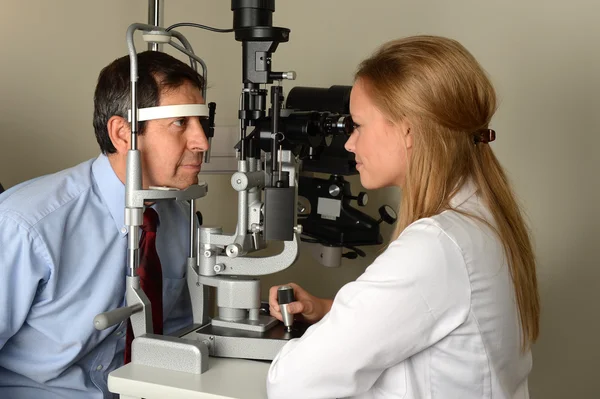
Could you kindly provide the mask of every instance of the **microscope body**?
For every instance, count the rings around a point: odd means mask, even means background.
[[[311,242],[332,250],[326,266],[339,266],[342,248],[377,244],[381,243],[378,222],[350,205],[351,196],[350,185],[342,176],[356,173],[354,158],[342,146],[354,127],[349,112],[350,86],[336,86],[326,89],[296,87],[290,91],[286,107],[281,81],[295,79],[295,72],[272,72],[272,56],[279,44],[288,41],[290,30],[271,26],[275,0],[231,0],[235,40],[242,42],[242,88],[238,113],[240,138],[237,147],[237,171],[231,176],[231,184],[238,196],[238,218],[235,233],[227,234],[219,227],[202,226],[195,216],[196,201],[207,193],[206,183],[200,183],[183,191],[164,189],[142,190],[140,154],[136,147],[138,109],[136,99],[137,62],[133,34],[137,30],[144,30],[144,39],[160,43],[168,43],[190,57],[193,69],[200,63],[206,77],[206,65],[194,52],[184,36],[177,32],[151,25],[133,24],[128,29],[127,38],[131,62],[132,108],[130,115],[132,138],[128,161],[126,188],[126,222],[129,227],[128,251],[127,306],[95,317],[96,328],[103,329],[130,317],[135,335],[132,346],[132,363],[200,375],[208,369],[208,356],[249,359],[272,360],[287,341],[302,334],[300,325],[289,331],[277,320],[269,315],[260,297],[260,276],[278,272],[292,265],[298,256],[302,230]],[[193,325],[171,336],[153,335],[149,301],[140,286],[136,269],[139,264],[138,241],[144,203],[157,200],[182,200],[190,202],[190,248],[187,264],[187,283],[193,308]],[[193,115],[209,118],[204,125],[211,138],[214,131],[215,103],[195,107]],[[285,243],[280,254],[265,257],[247,256],[265,248],[271,240]],[[298,213],[299,196],[307,199],[314,211],[307,214]],[[329,180],[299,175],[301,171],[331,173]],[[337,201],[339,210],[331,213],[332,204]],[[171,38],[177,38],[184,46],[173,43]]]
[[[264,209],[279,205],[278,211],[286,215],[293,215],[296,196],[296,184],[290,185],[291,191],[274,192],[284,194],[273,199],[275,205],[269,203],[268,193],[263,203],[259,195],[270,177],[267,172],[259,169],[259,160],[252,159],[253,167],[248,165],[249,161],[239,161],[239,170],[232,177],[232,187],[238,191],[238,224],[235,234],[223,234],[221,227],[198,226],[197,231],[197,258],[189,264],[187,280],[192,302],[195,330],[185,334],[182,338],[200,340],[208,343],[209,351],[212,356],[272,360],[282,346],[291,338],[299,336],[297,332],[286,332],[280,322],[271,316],[261,302],[260,276],[274,273],[283,270],[293,264],[298,255],[299,227],[294,228],[285,217],[278,225],[277,214],[271,223],[273,231],[287,233],[287,229],[291,230],[291,240],[284,241],[283,250],[277,255],[265,257],[249,257],[244,255],[262,249],[267,245],[263,234],[265,222]],[[294,158],[289,151],[282,151],[280,162],[282,169],[292,182],[296,182],[297,168]],[[216,296],[210,296],[210,286],[215,288]]]
[[[193,306],[194,324],[200,328],[183,336],[208,343],[210,354],[216,356],[261,359],[272,359],[290,336],[273,338],[272,331],[279,322],[261,309],[259,276],[274,273],[290,266],[298,256],[299,228],[296,224],[295,209],[297,198],[297,186],[298,166],[291,152],[279,148],[278,126],[282,95],[280,85],[271,89],[272,133],[269,138],[271,154],[269,158],[262,159],[259,145],[260,137],[249,137],[246,132],[266,117],[267,91],[263,86],[288,77],[293,78],[294,74],[271,72],[272,54],[280,43],[288,41],[290,29],[271,26],[275,1],[233,0],[230,5],[234,14],[233,25],[236,40],[242,42],[243,82],[238,115],[240,122],[240,139],[238,149],[238,170],[231,176],[231,185],[238,195],[238,221],[235,233],[225,235],[220,227],[197,226],[195,260],[190,258],[187,279]],[[267,242],[272,240],[285,241],[281,254],[267,257],[246,257],[250,253],[265,248]],[[214,287],[216,292],[216,306],[211,302],[210,287]]]

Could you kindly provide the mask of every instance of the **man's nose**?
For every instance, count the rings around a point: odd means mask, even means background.
[[[191,122],[188,126],[188,147],[191,151],[198,152],[203,152],[207,151],[209,147],[209,143],[205,132],[198,118],[193,118]]]

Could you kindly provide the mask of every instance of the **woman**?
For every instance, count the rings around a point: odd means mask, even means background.
[[[539,332],[539,307],[534,258],[528,232],[504,172],[488,143],[496,137],[488,127],[497,105],[493,87],[475,58],[458,42],[441,37],[419,36],[388,42],[358,67],[349,107],[356,127],[345,148],[355,155],[362,185],[369,189],[391,186],[401,187],[403,195],[395,239],[358,279],[342,287],[333,301],[314,297],[293,284],[297,301],[290,305],[291,312],[313,324],[300,339],[290,341],[280,352],[270,367],[267,385],[270,398],[479,398],[528,398],[527,378],[532,366],[530,347]],[[282,319],[276,296],[277,286],[270,291],[271,315]]]

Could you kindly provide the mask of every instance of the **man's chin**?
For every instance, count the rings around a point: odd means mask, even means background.
[[[194,185],[198,184],[198,177],[196,177],[196,178],[188,180],[189,181],[182,182],[178,184],[177,188],[182,189],[182,190]]]
[[[178,189],[183,190],[193,185],[198,184],[199,178],[198,180],[198,176],[194,176],[196,177],[191,178],[193,177],[183,179],[179,179],[175,181],[169,182],[171,183],[167,186]]]

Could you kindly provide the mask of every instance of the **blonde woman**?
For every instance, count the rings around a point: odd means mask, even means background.
[[[369,189],[393,186],[403,189],[398,227],[389,246],[357,280],[342,287],[333,301],[314,297],[293,283],[297,301],[290,305],[291,312],[313,324],[300,339],[290,341],[271,364],[267,384],[269,398],[441,398],[472,399],[529,398],[527,380],[532,364],[530,347],[539,333],[539,306],[534,257],[528,231],[504,171],[488,143],[496,137],[489,125],[496,108],[495,90],[477,60],[458,42],[443,37],[419,36],[388,42],[359,66],[349,104],[356,127],[345,148],[355,155],[362,185]],[[282,319],[276,296],[277,286],[270,291],[271,314]]]

